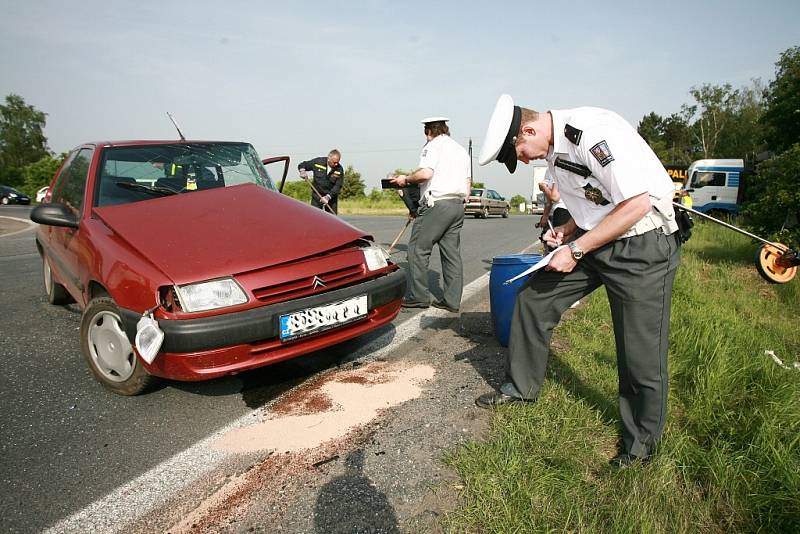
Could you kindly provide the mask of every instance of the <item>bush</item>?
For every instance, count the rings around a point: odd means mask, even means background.
[[[797,222],[800,217],[800,144],[795,144],[785,152],[760,164],[748,190],[748,195],[755,200],[744,205],[742,212],[746,227],[753,233],[770,240],[778,241],[794,248],[800,246],[800,227]]]
[[[56,172],[67,154],[64,153],[57,157],[47,155],[35,162],[27,165],[22,169],[23,183],[21,190],[34,198],[39,189],[50,184]]]

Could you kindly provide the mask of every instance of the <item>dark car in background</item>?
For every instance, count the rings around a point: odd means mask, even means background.
[[[35,241],[42,259],[44,290],[52,305],[75,301],[82,310],[80,336],[82,354],[96,379],[115,394],[132,395],[145,391],[155,377],[183,380],[201,380],[232,374],[312,352],[374,330],[396,318],[405,289],[405,275],[371,236],[332,215],[281,194],[265,165],[273,162],[283,166],[283,181],[289,166],[288,156],[261,161],[250,143],[197,141],[128,141],[90,143],[74,148],[55,175],[50,188],[49,201],[34,208],[30,218],[40,224]]]
[[[12,187],[3,185],[0,185],[0,201],[3,205],[14,204],[20,204],[27,205],[31,203],[31,199],[27,194],[23,193]]]
[[[510,203],[507,201],[495,191],[490,189],[473,188],[466,200],[465,207],[465,215],[472,215],[476,218],[487,218],[491,215],[500,215],[504,218],[508,217],[510,210]]]

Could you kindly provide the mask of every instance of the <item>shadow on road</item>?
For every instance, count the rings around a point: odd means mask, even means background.
[[[399,533],[398,521],[394,510],[385,494],[378,490],[364,472],[364,449],[359,449],[350,453],[345,460],[346,470],[344,474],[333,479],[322,487],[318,495],[314,515],[315,533],[354,533],[358,532],[391,533]]]

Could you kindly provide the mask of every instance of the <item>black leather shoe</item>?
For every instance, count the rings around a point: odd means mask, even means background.
[[[431,304],[433,307],[446,310],[453,313],[459,313],[459,308],[456,308],[449,306],[442,302],[438,301],[433,301]]]
[[[430,304],[424,302],[404,299],[402,299],[401,303],[401,307],[406,308],[428,308]]]
[[[535,401],[535,399],[526,399],[519,397],[511,396],[498,391],[498,392],[487,393],[478,397],[475,402],[478,407],[485,408],[490,408],[513,403],[531,403]]]
[[[639,465],[645,464],[649,461],[649,457],[642,457],[626,453],[621,453],[611,459],[609,463],[612,467],[620,469],[625,469]]]

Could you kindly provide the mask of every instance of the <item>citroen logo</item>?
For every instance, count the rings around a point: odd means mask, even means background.
[[[319,276],[315,276],[313,280],[313,282],[312,289],[315,290],[322,287],[323,288],[325,287],[325,283],[323,281]]]

